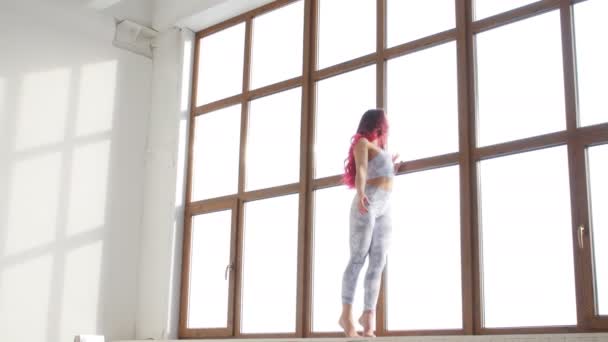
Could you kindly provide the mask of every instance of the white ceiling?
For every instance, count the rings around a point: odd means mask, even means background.
[[[145,26],[151,27],[161,32],[173,26],[185,27],[194,31],[198,31],[235,16],[273,1],[274,0],[82,0],[88,7],[120,20],[129,19]]]
[[[85,0],[88,7],[115,18],[118,20],[123,20],[127,19],[148,27],[153,27],[154,4],[154,0]]]

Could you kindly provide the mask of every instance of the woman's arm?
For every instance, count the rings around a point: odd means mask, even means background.
[[[359,200],[359,208],[362,213],[367,211],[367,205],[368,201],[365,192],[365,188],[367,176],[368,156],[368,143],[367,139],[363,138],[356,143],[354,150],[355,163],[356,171],[355,182],[355,186]]]

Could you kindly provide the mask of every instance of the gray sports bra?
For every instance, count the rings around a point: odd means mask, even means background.
[[[367,176],[367,180],[372,179],[380,177],[387,177],[392,178],[394,175],[394,166],[391,155],[386,151],[382,150],[370,160],[368,161]]]

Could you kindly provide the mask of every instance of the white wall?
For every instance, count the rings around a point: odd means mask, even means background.
[[[103,333],[112,339],[134,338],[140,227],[141,223],[145,143],[150,103],[151,60],[112,47],[113,19],[79,9],[74,2],[64,1],[1,0],[0,5],[0,340],[38,342],[71,341],[76,333]]]
[[[152,86],[152,104],[146,154],[145,190],[139,270],[139,291],[136,330],[137,339],[164,339],[177,337],[178,314],[179,308],[183,226],[184,177],[191,79],[192,51],[194,34],[186,28],[200,29],[267,3],[272,0],[155,0],[154,28],[162,32],[155,41]],[[174,25],[186,27],[180,31],[170,27]]]
[[[181,267],[181,253],[183,217],[184,184],[189,111],[190,79],[193,49],[193,32],[186,30],[169,29],[155,40],[152,92],[152,107],[150,118],[146,156],[145,191],[144,210],[141,237],[141,249],[139,269],[139,297],[137,319],[137,338],[143,339],[152,338],[159,339],[176,337],[179,303],[179,290]]]

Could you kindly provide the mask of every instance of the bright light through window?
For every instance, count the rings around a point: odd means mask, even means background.
[[[301,75],[302,71],[304,2],[301,0],[294,3],[255,18],[253,22],[253,36],[251,68],[251,88],[254,89]]]
[[[241,93],[242,88],[244,57],[245,23],[242,23],[229,28],[201,39],[199,46],[199,52],[197,90],[197,101],[196,106],[200,106],[224,98]]]
[[[241,329],[242,333],[294,333],[296,326],[296,308],[298,237],[298,213],[299,195],[290,195],[246,203],[244,219],[243,262],[242,316]]]
[[[318,69],[327,67],[372,53],[376,50],[376,0],[319,0],[319,46]]]
[[[315,177],[318,178],[342,174],[344,170],[344,161],[347,155],[351,139],[355,133],[361,117],[366,110],[375,108],[376,100],[376,67],[374,65],[317,82],[316,140],[314,145],[316,161],[315,168]]]
[[[536,151],[482,161],[480,165],[481,196],[482,266],[484,309],[484,327],[510,327],[576,325],[577,321],[576,309],[569,180],[567,151],[565,146]]]
[[[476,38],[477,54],[479,146],[484,146],[559,131],[566,129],[565,118],[561,35],[559,11],[554,11],[549,13],[494,29],[478,34]]]
[[[387,0],[387,43],[389,47],[408,42],[447,30],[455,28],[455,0],[436,0],[432,1],[424,0],[413,1],[393,0]]]
[[[299,182],[301,102],[301,87],[290,90],[255,100],[250,105],[247,150],[246,154],[247,158],[246,169],[247,176],[246,185],[247,191]]]
[[[397,177],[392,197],[393,223],[392,245],[388,255],[387,298],[387,325],[389,330],[407,330],[462,329],[461,266],[459,170],[457,165],[428,171],[419,172]]]
[[[608,144],[596,147],[590,147],[588,153],[589,165],[590,191],[592,219],[592,227],[595,282],[597,297],[598,311],[600,315],[608,315],[608,213],[605,208],[608,208],[608,181],[606,177],[608,174]]]
[[[411,160],[454,152],[458,152],[458,115],[456,45],[452,42],[411,54],[389,61],[387,69],[388,91],[387,99],[388,105],[388,115],[390,128],[389,145],[394,152],[400,153],[402,160]]]
[[[474,5],[475,19],[478,20],[510,10],[533,3],[539,0],[473,0]]]
[[[190,263],[189,305],[188,328],[227,328],[229,289],[229,280],[232,275],[231,271],[226,273],[226,268],[230,263],[232,210],[226,210],[217,212],[194,216],[192,220],[192,233]]]
[[[606,13],[608,13],[608,1],[602,0],[590,0],[574,5],[574,12],[576,43],[576,53],[578,81],[579,113],[580,125],[585,126],[608,122],[608,98],[605,93],[608,86],[608,44],[606,38],[608,34],[608,25],[606,21]]]
[[[237,192],[240,137],[241,106],[237,105],[196,117],[194,139],[193,153],[192,200],[194,201],[229,195]]]

